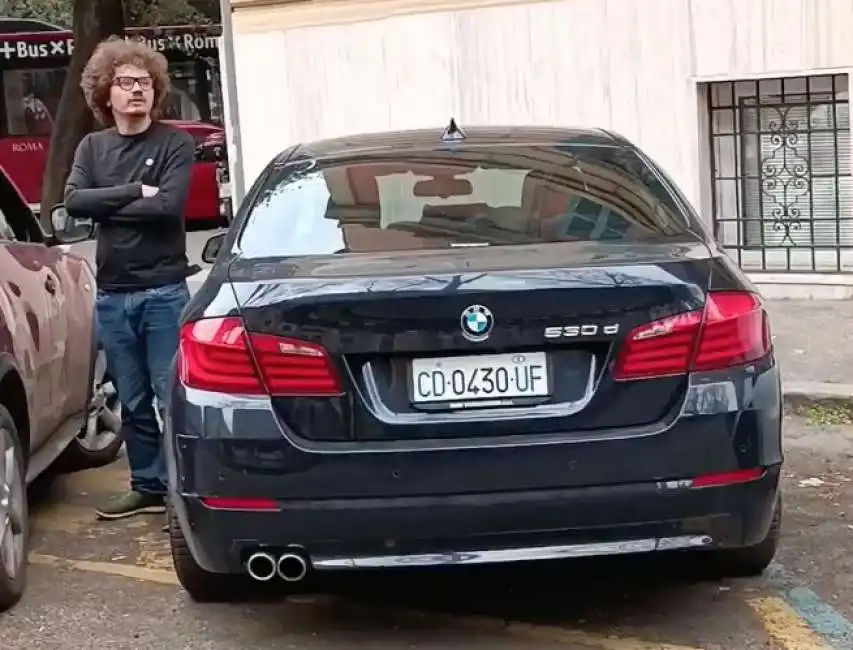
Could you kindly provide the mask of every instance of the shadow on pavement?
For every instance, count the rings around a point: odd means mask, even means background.
[[[486,616],[533,623],[565,623],[568,614],[577,622],[594,622],[605,617],[610,625],[615,618],[632,617],[646,618],[670,609],[674,600],[682,599],[688,586],[697,582],[699,577],[689,561],[679,558],[618,557],[598,560],[572,560],[505,566],[453,568],[337,575],[322,578],[315,587],[319,591],[345,597],[364,606],[399,607],[426,610],[460,616]],[[713,583],[701,583],[706,589]]]

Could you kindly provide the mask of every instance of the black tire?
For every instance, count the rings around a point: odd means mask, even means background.
[[[753,546],[733,549],[723,549],[710,552],[710,559],[709,568],[713,578],[724,578],[753,577],[761,575],[771,564],[776,554],[781,534],[782,517],[783,511],[781,492],[777,499],[772,520],[767,536],[759,543]]]
[[[18,490],[17,494],[22,496],[19,506],[22,511],[19,532],[23,539],[21,557],[15,569],[10,574],[3,560],[5,556],[0,551],[0,613],[9,610],[19,602],[25,592],[27,573],[27,556],[29,549],[28,507],[26,493],[26,472],[25,457],[15,423],[10,413],[4,406],[0,405],[0,435],[5,436],[4,431],[10,434],[14,452],[14,459],[17,469],[17,476],[13,488]],[[0,482],[0,491],[4,490],[4,484],[7,479],[3,470],[3,482]],[[0,462],[4,462],[4,453],[0,451]],[[2,440],[0,440],[0,450],[6,448]],[[4,522],[0,519],[0,535],[2,535],[2,527]],[[0,537],[0,545],[5,541]]]
[[[88,423],[88,419],[78,437],[72,440],[57,460],[55,467],[58,472],[74,472],[102,467],[112,463],[117,459],[123,443],[122,438],[118,435],[103,448],[91,449],[84,444]],[[102,351],[98,350],[93,361],[92,377],[89,400],[91,406],[95,392],[95,378],[98,374],[100,362],[105,365],[105,358]],[[112,381],[108,373],[104,369],[100,383],[105,384]],[[107,430],[99,418],[96,425],[102,432]],[[118,398],[116,394],[109,406],[118,405]]]
[[[170,506],[167,511],[167,522],[173,565],[179,581],[192,600],[199,603],[230,603],[247,602],[271,595],[270,586],[266,583],[256,583],[246,576],[233,574],[221,574],[208,572],[199,565],[192,556],[180,526],[178,517]]]

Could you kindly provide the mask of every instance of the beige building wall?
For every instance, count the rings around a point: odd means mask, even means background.
[[[845,0],[310,0],[297,1],[233,0],[236,92],[242,141],[242,158],[247,186],[275,153],[298,141],[364,132],[446,125],[452,115],[462,127],[477,124],[524,124],[598,126],[616,130],[641,146],[668,171],[709,222],[712,209],[707,82],[842,73],[853,67],[853,4]]]

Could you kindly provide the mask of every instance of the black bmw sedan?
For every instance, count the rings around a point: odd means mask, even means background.
[[[676,185],[648,156],[621,136],[601,130],[500,127],[460,129],[453,121],[448,128],[349,137],[292,146],[272,160],[248,192],[228,232],[211,238],[204,254],[215,265],[184,315],[167,423],[171,542],[178,578],[195,600],[236,599],[261,582],[299,583],[318,571],[511,562],[641,553],[680,554],[724,576],[759,574],[774,558],[780,530],[781,388],[766,311],[753,285],[717,244]]]

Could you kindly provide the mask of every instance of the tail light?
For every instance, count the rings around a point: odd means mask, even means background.
[[[179,376],[182,383],[188,387],[211,391],[249,395],[300,396],[329,396],[342,394],[337,374],[325,349],[313,343],[265,334],[247,332],[239,317],[205,319],[188,323],[181,328],[179,350]]]
[[[260,498],[240,498],[218,497],[201,497],[201,503],[209,509],[216,510],[233,510],[263,512],[275,511],[279,509],[278,505],[275,500]]]
[[[720,487],[745,483],[757,480],[763,477],[765,473],[765,469],[761,467],[731,471],[723,473],[703,475],[692,479],[690,487],[695,489],[713,487]]]
[[[617,357],[613,374],[615,380],[628,380],[679,375],[692,371],[705,371],[745,364],[770,354],[771,346],[768,320],[759,298],[750,292],[710,292],[703,311],[687,312],[639,326],[630,332]]]

